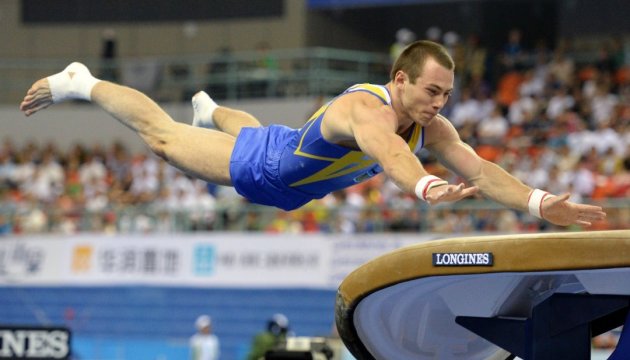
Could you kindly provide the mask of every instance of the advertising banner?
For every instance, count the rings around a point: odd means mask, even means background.
[[[280,235],[232,233],[205,233],[201,234],[96,235],[92,234],[82,234],[69,237],[25,237],[0,241],[0,284],[56,286],[142,285],[220,287],[276,287],[336,288],[347,274],[367,261],[400,247],[431,239],[431,236],[397,235],[386,234],[372,235]]]
[[[0,359],[35,359],[40,360],[69,359],[71,354],[71,333],[67,328],[59,327],[34,327],[4,326],[0,325]]]

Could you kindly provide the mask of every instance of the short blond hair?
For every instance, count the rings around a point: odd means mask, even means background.
[[[394,80],[395,76],[398,71],[403,71],[408,75],[411,83],[415,83],[416,79],[421,76],[427,59],[432,58],[439,64],[450,70],[455,70],[455,63],[445,47],[437,43],[426,40],[419,40],[408,45],[398,57],[391,68],[390,79]]]

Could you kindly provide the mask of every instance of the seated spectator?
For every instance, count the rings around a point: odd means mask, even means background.
[[[479,143],[481,144],[498,145],[503,143],[508,132],[509,126],[507,119],[503,115],[502,107],[496,106],[495,107],[490,116],[490,117],[483,119],[477,124],[477,134],[479,138]]]
[[[622,166],[623,170],[615,174],[612,179],[615,189],[613,196],[620,198],[630,198],[630,153],[622,162]]]
[[[524,71],[522,81],[519,87],[519,94],[522,98],[523,96],[530,97],[541,97],[544,95],[546,83],[545,82],[545,78],[539,77],[536,76],[536,72],[532,67]]]
[[[553,94],[549,100],[547,105],[546,114],[550,119],[554,119],[561,115],[564,112],[574,107],[575,105],[575,100],[568,92],[567,87],[560,86],[555,89],[554,90]]]
[[[474,126],[480,121],[481,105],[478,100],[474,98],[470,88],[464,88],[462,92],[460,101],[453,106],[450,118],[451,123],[458,129],[470,124]]]
[[[566,45],[560,45],[555,50],[551,61],[549,64],[549,73],[551,77],[557,81],[558,85],[569,87],[573,85],[574,81],[575,63],[573,59],[566,55]]]
[[[519,87],[523,81],[523,77],[522,72],[516,69],[512,68],[502,75],[499,80],[497,86],[497,99],[498,103],[507,108],[508,107],[517,100],[519,99]]]

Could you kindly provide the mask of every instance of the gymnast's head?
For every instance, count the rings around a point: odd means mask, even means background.
[[[394,81],[398,72],[401,71],[408,75],[410,83],[415,84],[417,78],[422,75],[428,59],[433,59],[440,65],[446,69],[454,72],[455,64],[451,56],[446,48],[438,43],[426,40],[420,40],[412,43],[406,47],[393,64],[390,74],[390,80]]]
[[[454,84],[454,62],[446,49],[442,45],[430,41],[422,40],[413,43],[406,47],[393,65],[389,87],[392,97],[392,106],[397,114],[400,125],[405,126],[412,122],[424,127],[429,125],[437,116],[448,100],[453,90]]]

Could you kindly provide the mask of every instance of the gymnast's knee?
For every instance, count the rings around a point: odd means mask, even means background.
[[[182,125],[172,121],[173,122],[154,123],[152,128],[148,131],[140,132],[140,135],[151,151],[161,158],[167,161],[169,160],[171,154],[175,151],[175,147],[182,146],[181,140],[187,137],[179,130]]]
[[[168,147],[169,147],[168,142],[164,139],[156,138],[153,137],[149,138],[145,138],[145,142],[149,147],[152,152],[163,160],[168,161],[168,152],[169,154]]]

